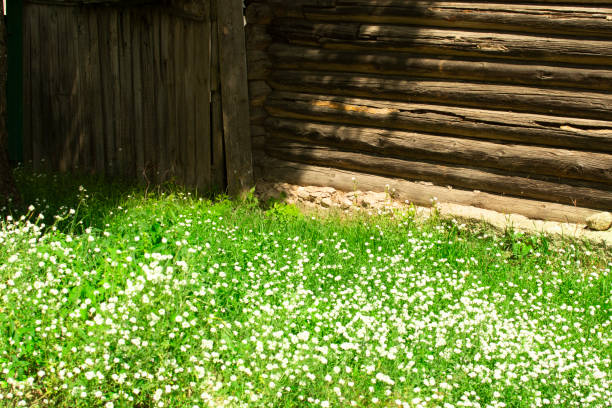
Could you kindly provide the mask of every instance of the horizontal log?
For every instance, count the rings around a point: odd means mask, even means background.
[[[271,89],[269,85],[263,80],[253,80],[248,82],[249,90],[249,99],[251,106],[263,106],[265,100],[270,93]]]
[[[607,40],[565,38],[551,36],[529,35],[450,29],[436,29],[415,26],[377,25],[354,23],[320,23],[301,19],[279,18],[270,25],[270,33],[277,38],[296,44],[322,46],[326,48],[352,50],[376,49],[440,55],[458,55],[475,57],[513,59],[580,64],[612,65],[612,42]]]
[[[452,135],[482,139],[503,140],[528,144],[572,148],[589,151],[612,153],[612,122],[521,113],[503,112],[479,109],[380,101],[364,99],[282,92],[274,92],[266,99],[266,109],[272,116],[286,118],[305,119],[313,121],[415,131],[433,134]]]
[[[477,191],[468,191],[460,189],[449,189],[444,186],[428,185],[396,178],[392,178],[319,166],[309,165],[266,157],[259,160],[266,165],[261,168],[263,180],[278,182],[282,181],[294,184],[303,185],[329,186],[346,191],[353,191],[356,184],[358,189],[368,191],[385,191],[386,187],[394,190],[398,199],[407,200],[421,206],[430,206],[434,198],[443,203],[447,202],[493,210],[498,212],[520,214],[530,218],[584,224],[587,217],[597,212],[590,209],[547,202],[504,196]]]
[[[269,75],[271,71],[272,65],[267,52],[260,50],[253,50],[247,49],[247,76],[249,80],[266,79]]]
[[[266,141],[266,153],[274,158],[322,166],[329,166],[341,169],[415,180],[432,182],[438,184],[516,196],[590,208],[606,210],[612,208],[612,189],[606,186],[599,188],[595,184],[571,182],[561,179],[557,182],[524,177],[509,173],[504,173],[464,166],[397,159],[341,150],[331,147],[278,140]]]
[[[547,5],[532,5],[520,4],[412,1],[393,2],[385,1],[337,1],[335,7],[324,8],[309,6],[304,7],[304,17],[313,20],[338,22],[343,21],[382,24],[400,24],[463,28],[495,31],[511,31],[563,35],[606,37],[612,37],[612,8]]]
[[[267,25],[248,25],[245,27],[246,43],[247,49],[252,50],[264,50],[269,47],[272,41],[271,36],[267,32]]]
[[[510,172],[520,173],[525,177],[536,177],[542,175],[592,181],[612,186],[612,154],[607,154],[511,144],[504,144],[478,140],[374,128],[315,123],[289,119],[267,118],[266,129],[271,136],[302,142],[374,153],[381,156],[418,159],[497,169]]]
[[[495,82],[511,84],[577,88],[612,91],[612,70],[585,68],[575,68],[536,64],[487,61],[474,61],[455,59],[440,59],[429,56],[416,56],[412,54],[383,52],[372,50],[366,53],[295,46],[284,44],[273,44],[267,49],[275,68],[326,71],[354,72],[358,73],[411,76]]]
[[[253,125],[263,125],[263,124],[265,120],[268,116],[268,112],[261,106],[251,106],[249,112],[249,116],[250,124]]]
[[[268,81],[273,88],[278,90],[384,99],[396,101],[417,102],[479,107],[484,106],[491,109],[495,109],[578,117],[594,119],[612,119],[612,93],[580,92],[568,90],[536,88],[523,86],[434,80],[414,78],[388,77],[348,73],[328,72],[311,72],[278,70],[273,72]]]
[[[274,13],[272,9],[269,4],[256,2],[250,4],[246,9],[245,17],[246,16],[247,25],[259,24],[263,24],[265,25],[270,23],[274,17]]]

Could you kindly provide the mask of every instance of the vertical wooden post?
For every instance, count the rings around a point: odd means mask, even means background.
[[[22,42],[23,36],[23,0],[7,0],[8,63],[7,103],[7,122],[9,155],[11,160],[16,161],[23,161],[23,77],[22,73],[23,61],[23,46]]]
[[[227,172],[228,192],[235,196],[244,196],[253,186],[253,172],[250,129],[246,58],[246,48],[242,0],[228,0],[216,8],[217,16],[220,65],[221,93]]]

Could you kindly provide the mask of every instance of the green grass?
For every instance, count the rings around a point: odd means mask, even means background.
[[[609,406],[612,400],[611,345],[612,256],[605,248],[514,233],[497,234],[483,226],[465,226],[453,220],[416,221],[410,213],[378,217],[310,217],[293,207],[277,204],[262,210],[253,199],[240,203],[205,200],[175,188],[148,192],[128,185],[89,178],[36,174],[18,168],[16,176],[31,210],[6,210],[0,228],[0,406],[63,407],[300,407],[307,406],[456,407]]]

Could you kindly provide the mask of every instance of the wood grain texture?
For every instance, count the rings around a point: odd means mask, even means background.
[[[438,201],[454,203],[488,209],[504,213],[521,214],[530,218],[550,220],[564,222],[584,223],[587,217],[597,212],[594,210],[548,202],[511,197],[502,195],[462,189],[450,189],[445,186],[438,186],[409,181],[403,179],[380,176],[364,173],[337,169],[329,167],[311,165],[266,157],[262,160],[267,164],[262,169],[262,176],[264,180],[273,181],[283,180],[287,182],[302,185],[330,186],[345,191],[353,191],[356,183],[358,189],[368,191],[385,191],[386,184],[395,191],[399,200],[408,200],[422,206],[431,206],[431,200],[435,197]]]
[[[535,177],[542,175],[592,181],[612,186],[612,155],[608,154],[549,148],[545,147],[503,143],[479,140],[366,127],[304,122],[299,120],[269,118],[266,122],[266,128],[256,133],[264,134],[266,130],[269,135],[279,138],[339,148],[373,153],[387,157],[392,157],[468,165],[480,168],[491,168],[510,172],[521,173],[526,177]]]
[[[612,122],[521,113],[501,112],[481,109],[461,108],[437,105],[415,104],[323,95],[275,92],[266,100],[266,109],[272,116],[323,122],[378,127],[382,126],[389,129],[416,131],[437,134],[462,136],[480,139],[503,140],[522,143],[571,148],[582,150],[612,153]]]
[[[336,168],[421,181],[428,181],[438,184],[455,186],[464,188],[555,202],[570,205],[606,210],[612,207],[612,189],[606,186],[583,182],[577,183],[561,179],[530,178],[508,172],[502,173],[490,170],[468,166],[426,162],[421,160],[406,160],[338,149],[331,147],[293,142],[283,142],[274,139],[266,147],[266,153],[280,159]]]
[[[173,5],[151,4],[112,6],[63,4],[59,6],[57,2],[28,2],[25,8],[24,27],[27,33],[27,49],[24,55],[26,101],[26,159],[34,160],[37,170],[48,163],[47,169],[67,171],[86,171],[156,183],[172,178],[191,187],[207,188],[212,181],[210,102],[211,17],[208,9],[196,7],[202,1],[196,0],[190,7],[192,14],[177,11]],[[220,157],[218,162],[225,163],[225,157]]]
[[[242,9],[242,2],[238,0],[231,0],[224,3],[222,7],[217,7],[218,40],[222,45],[219,50],[220,72],[224,134],[227,171],[228,191],[233,195],[244,195],[253,185],[253,177],[249,118],[249,105],[247,85],[246,54]]]
[[[222,191],[225,189],[226,181],[226,168],[225,153],[223,133],[223,126],[222,103],[220,81],[220,72],[218,30],[218,25],[216,19],[217,14],[216,11],[217,0],[211,0],[211,15],[212,19],[211,24],[210,79],[211,93],[210,101],[211,105],[210,109],[211,115],[211,137],[212,139],[211,148],[212,188]]]
[[[588,89],[598,91],[612,91],[612,69],[594,69],[590,67],[569,67],[521,62],[486,60],[468,60],[442,56],[438,58],[408,53],[388,52],[373,50],[367,53],[351,51],[331,50],[314,47],[305,47],[276,43],[267,50],[275,68],[312,71],[332,71],[374,74],[381,76],[425,77],[521,85],[532,85],[538,87],[560,87],[576,89]]]
[[[317,45],[325,48],[364,51],[373,49],[423,53],[425,54],[466,56],[470,57],[527,60],[541,62],[562,62],[576,64],[592,64],[608,66],[612,65],[612,42],[605,40],[567,38],[551,36],[541,36],[499,32],[489,32],[460,29],[442,29],[416,26],[363,24],[355,23],[324,23],[288,18],[275,20],[275,24],[270,25],[270,31],[275,37],[292,43],[306,45]]]
[[[612,8],[580,6],[539,5],[475,2],[419,1],[337,1],[335,7],[326,7],[304,6],[304,18],[320,21],[349,21],[353,22],[415,25],[476,29],[491,31],[509,31],[578,36],[612,37]]]
[[[374,98],[390,101],[422,102],[458,106],[484,107],[506,111],[515,111],[599,119],[610,119],[612,110],[612,93],[581,92],[559,89],[546,89],[526,86],[450,81],[389,76],[381,77],[374,75],[361,75],[350,73],[289,71],[277,70],[270,77],[268,81],[273,88],[279,90]]]

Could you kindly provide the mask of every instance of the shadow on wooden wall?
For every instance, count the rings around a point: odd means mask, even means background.
[[[259,109],[260,115],[252,115],[252,132],[256,136],[256,166],[264,179],[330,186],[351,190],[354,186],[353,177],[364,180],[362,187],[382,190],[386,184],[394,184],[404,198],[426,205],[432,197],[507,212],[519,212],[534,218],[581,221],[594,210],[612,208],[612,93],[612,9],[594,3],[577,8],[569,1],[520,3],[463,3],[434,1],[364,0],[300,0],[289,5],[279,0],[253,0],[247,12],[249,44],[249,71],[252,108]]]
[[[239,0],[228,2],[217,10],[216,1],[204,0],[131,1],[56,1],[26,1],[24,12],[24,158],[32,161],[35,167],[64,171],[80,171],[139,179],[148,183],[160,183],[170,180],[192,187],[226,189],[235,194],[248,189],[252,183],[251,150],[248,123],[248,102],[246,88],[246,64],[241,4]]]

